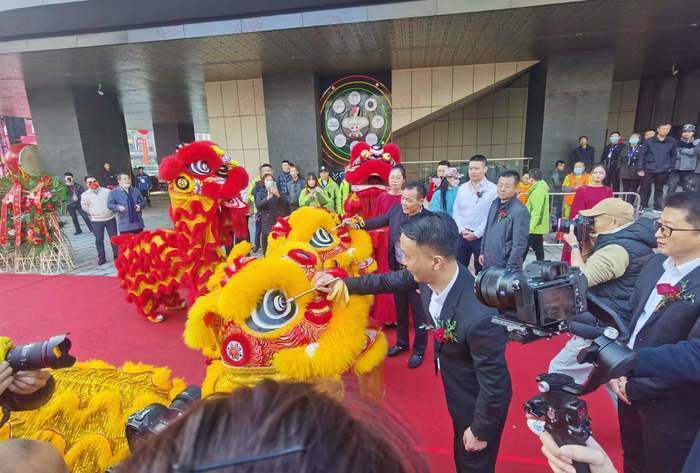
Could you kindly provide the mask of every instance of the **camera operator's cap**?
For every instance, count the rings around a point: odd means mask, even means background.
[[[328,170],[326,166],[321,166],[319,172],[328,172]]]
[[[696,130],[696,126],[692,124],[684,124],[682,128],[682,132],[691,131],[691,132],[695,132]]]
[[[586,217],[594,217],[602,215],[608,215],[617,218],[633,221],[634,217],[634,209],[632,205],[621,199],[617,198],[606,198],[601,201],[590,209],[579,211],[579,214]]]

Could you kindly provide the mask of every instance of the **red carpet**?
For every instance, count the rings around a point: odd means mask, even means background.
[[[0,275],[0,300],[2,305],[0,321],[0,335],[10,336],[21,344],[68,331],[72,333],[73,353],[80,359],[98,358],[116,364],[129,360],[171,367],[175,375],[181,376],[193,383],[201,382],[206,368],[201,356],[185,347],[181,340],[185,313],[179,313],[157,327],[137,315],[135,309],[126,303],[116,278],[93,276]],[[385,366],[386,404],[406,420],[418,436],[422,450],[429,458],[432,471],[438,473],[454,471],[452,460],[452,427],[446,409],[442,387],[433,370],[432,353],[428,353],[422,366],[416,370],[406,368],[407,356],[387,360]],[[529,473],[550,471],[539,451],[539,442],[525,425],[522,403],[536,393],[535,375],[546,370],[548,362],[563,344],[563,338],[524,346],[511,343],[508,350],[508,361],[513,383],[514,395],[501,446],[497,472],[502,473]],[[605,446],[618,467],[622,464],[616,414],[607,395],[600,390],[587,397],[596,438]]]

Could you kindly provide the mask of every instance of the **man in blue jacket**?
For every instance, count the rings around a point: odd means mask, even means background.
[[[120,234],[127,233],[138,233],[142,231],[144,227],[142,212],[145,202],[141,193],[136,189],[131,186],[131,180],[129,174],[118,174],[117,179],[119,185],[110,192],[107,204],[108,208],[114,212],[117,217],[118,230]]]
[[[642,176],[640,191],[642,206],[647,208],[651,194],[651,188],[654,184],[654,195],[653,206],[655,210],[661,211],[663,204],[663,189],[667,182],[669,174],[676,162],[677,152],[677,141],[669,135],[671,128],[671,124],[667,123],[657,126],[657,135],[645,141],[640,152],[640,158],[638,162],[638,170]]]

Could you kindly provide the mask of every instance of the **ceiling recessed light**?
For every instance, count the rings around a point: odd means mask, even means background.
[[[576,33],[575,36],[577,37],[581,37],[585,34],[578,32],[580,33]]]

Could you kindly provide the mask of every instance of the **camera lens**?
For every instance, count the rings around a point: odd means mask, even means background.
[[[175,397],[171,403],[170,408],[178,411],[183,412],[187,410],[192,404],[201,399],[201,388],[198,386],[191,385],[181,392]]]
[[[15,371],[50,368],[57,369],[71,367],[75,363],[76,359],[68,353],[72,344],[65,334],[52,337],[49,339],[30,344],[16,346],[9,351],[6,356],[6,360]]]
[[[497,268],[488,268],[480,272],[475,281],[475,293],[480,302],[486,305],[503,311],[516,309],[515,290],[517,289],[520,273],[514,272],[509,272],[505,269]]]

